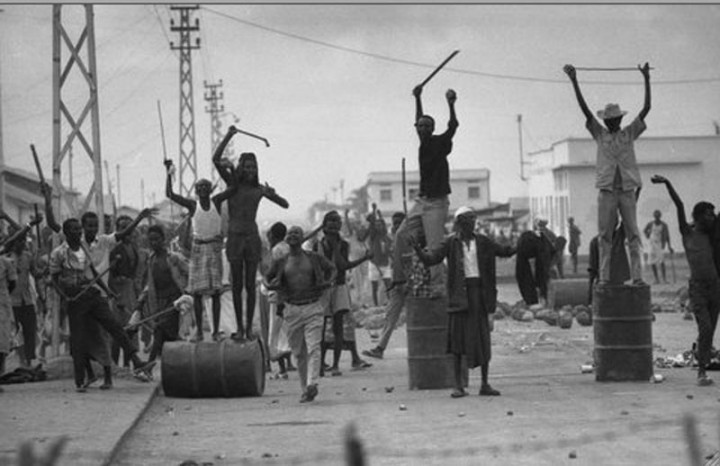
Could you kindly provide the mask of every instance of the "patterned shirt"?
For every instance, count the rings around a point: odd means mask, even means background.
[[[75,251],[71,249],[66,241],[51,252],[49,269],[51,276],[58,276],[58,280],[63,288],[72,287],[81,287],[94,277],[90,267],[90,262],[88,257],[82,247]],[[95,284],[94,287],[103,292],[101,287]]]
[[[96,236],[92,242],[88,243],[83,235],[82,246],[89,252],[92,262],[98,273],[102,273],[110,267],[110,253],[118,243],[117,239],[115,234],[101,234]],[[102,276],[103,281],[107,286],[108,273]]]
[[[645,131],[646,126],[643,120],[637,118],[629,125],[616,132],[611,133],[594,118],[588,121],[586,126],[597,144],[596,169],[596,188],[608,190],[612,190],[619,175],[621,189],[625,191],[637,189],[642,185],[634,148],[634,141]]]

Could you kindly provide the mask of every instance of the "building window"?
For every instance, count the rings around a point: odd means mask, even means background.
[[[380,201],[383,202],[392,202],[392,190],[390,189],[381,189],[380,192]]]
[[[569,176],[567,171],[559,171],[554,173],[554,185],[555,191],[564,191],[568,190],[569,186]]]
[[[468,199],[480,199],[480,187],[478,186],[469,186],[468,189]]]

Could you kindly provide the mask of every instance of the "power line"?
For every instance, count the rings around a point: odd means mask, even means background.
[[[347,47],[318,40],[280,30],[245,20],[232,15],[215,10],[201,4],[201,9],[217,15],[264,31],[320,46],[390,62],[425,68],[435,68],[437,64],[429,64],[397,58]],[[489,78],[520,81],[559,84],[568,84],[568,79],[558,79],[523,76],[493,73],[446,67],[446,71]],[[720,82],[720,76],[707,78],[653,81],[653,85],[669,85]],[[604,81],[582,80],[584,84],[613,86],[620,85],[638,85],[639,81]]]
[[[207,39],[207,34],[205,29],[201,29],[200,31],[201,40],[206,46],[202,48],[200,53],[202,61],[204,75],[205,79],[211,82],[215,81],[210,61],[209,53],[209,49],[211,49],[210,44]],[[200,11],[200,18],[204,23],[204,15]]]
[[[166,40],[166,43],[170,43],[171,41],[170,37],[168,35],[166,29],[165,31],[165,26],[157,8],[157,5],[153,5],[154,14]],[[171,52],[176,56],[177,56],[176,50],[172,49],[171,48]],[[169,24],[169,19],[168,22]]]

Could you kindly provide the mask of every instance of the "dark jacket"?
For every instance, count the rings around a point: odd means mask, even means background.
[[[448,307],[450,312],[459,311],[468,309],[468,303],[463,264],[463,246],[459,233],[454,233],[447,236],[436,249],[429,251],[423,251],[419,253],[420,259],[427,265],[434,265],[439,263],[447,257],[447,279]],[[499,244],[490,238],[481,234],[474,234],[476,244],[478,268],[481,276],[482,301],[489,313],[495,312],[497,300],[496,273],[496,257],[509,257],[515,254],[515,248]]]

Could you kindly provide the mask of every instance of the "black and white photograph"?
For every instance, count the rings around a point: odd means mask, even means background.
[[[493,2],[297,2],[139,3],[0,3],[0,466],[451,465],[720,465],[720,351],[714,345],[720,305],[720,146],[720,4],[663,2],[531,3]]]

